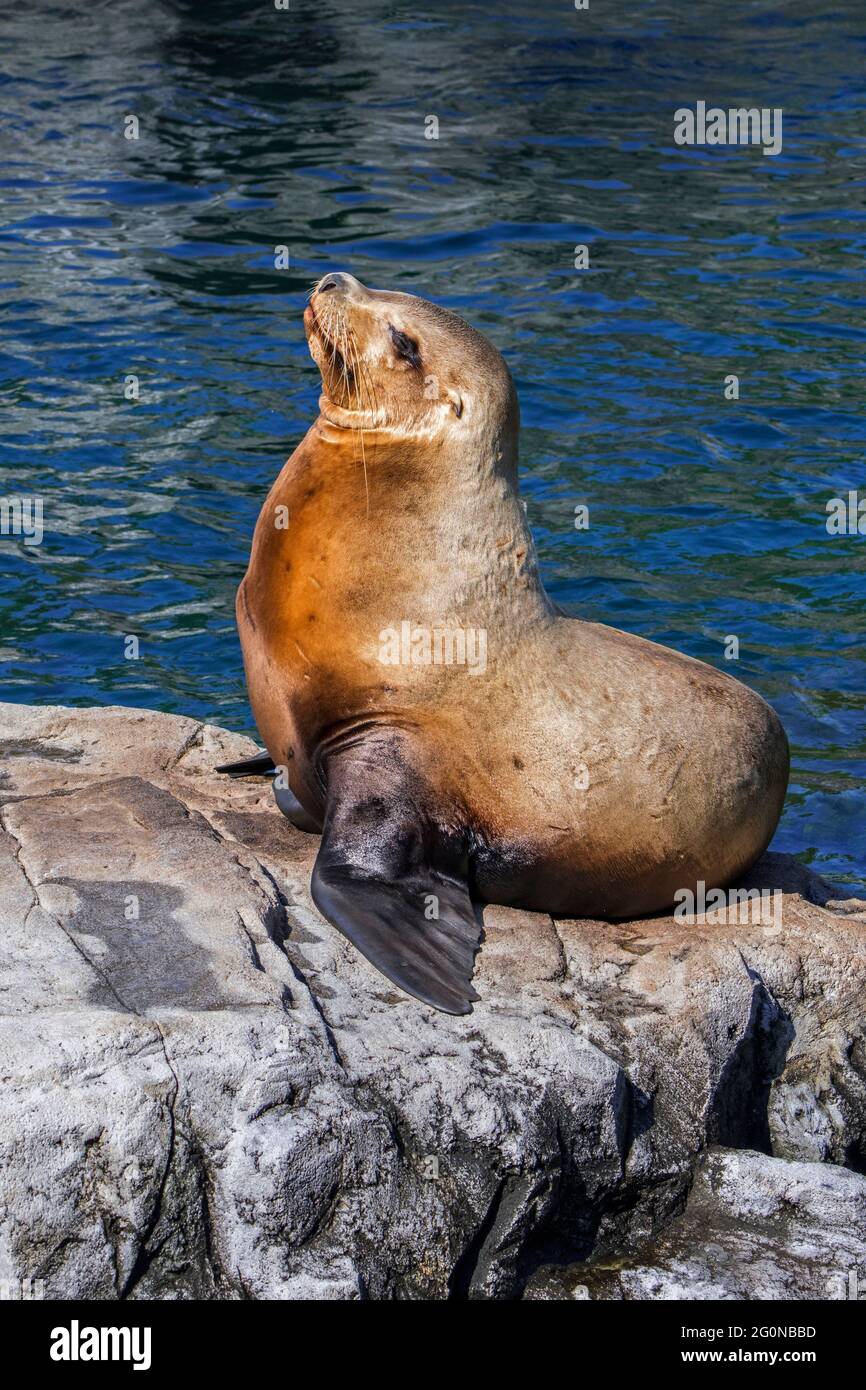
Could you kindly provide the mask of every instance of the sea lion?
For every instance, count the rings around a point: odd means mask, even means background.
[[[788,778],[788,742],[775,712],[752,690],[707,665],[634,635],[561,614],[542,586],[517,482],[518,402],[506,362],[488,341],[454,314],[411,295],[367,289],[350,274],[331,274],[320,281],[303,316],[308,343],[323,378],[319,417],[277,477],[256,525],[249,567],[238,592],[237,615],[252,709],[269,756],[256,766],[288,769],[281,805],[289,816],[323,832],[311,887],[319,910],[397,986],[440,1010],[460,1015],[471,1010],[473,959],[481,940],[479,902],[510,904],[558,915],[616,919],[667,909],[679,889],[726,885],[748,868],[768,845],[780,815]]]

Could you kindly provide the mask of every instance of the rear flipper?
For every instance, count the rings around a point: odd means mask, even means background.
[[[410,736],[379,728],[374,734],[366,732],[328,756],[325,769],[328,783],[327,812],[322,842],[312,876],[312,896],[318,908],[385,976],[411,995],[448,1014],[467,1014],[478,996],[471,987],[474,959],[481,940],[481,926],[469,896],[464,841],[453,831],[447,830],[435,794],[414,767]]]
[[[272,775],[276,772],[275,764],[268,753],[264,752],[249,759],[222,765],[215,768],[215,772],[233,777],[258,776]]]
[[[308,813],[289,788],[280,786],[276,780],[273,789],[276,803],[283,815],[297,828],[308,833],[320,834],[322,830],[322,824]]]
[[[278,807],[284,816],[297,828],[306,832],[321,833],[321,824],[306,811],[288,787],[281,786],[278,778],[273,785],[274,795]],[[214,771],[235,778],[253,776],[273,776],[278,771],[269,754],[265,752],[252,758],[219,766]]]

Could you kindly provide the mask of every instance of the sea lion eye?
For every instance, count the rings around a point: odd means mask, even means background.
[[[389,331],[393,345],[399,356],[417,368],[421,366],[421,360],[417,344],[406,334],[389,324]]]

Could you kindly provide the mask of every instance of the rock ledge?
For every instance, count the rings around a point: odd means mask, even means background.
[[[488,908],[475,985],[483,999],[468,1018],[447,1018],[397,993],[315,912],[307,888],[318,840],[291,828],[275,809],[267,783],[217,778],[214,765],[253,752],[251,741],[190,719],[119,708],[81,710],[0,705],[0,1069],[0,1280],[43,1279],[47,1298],[355,1298],[574,1297],[630,1297],[831,1298],[866,1242],[866,903],[834,901],[831,888],[788,857],[765,855],[749,882],[784,893],[781,922],[690,926],[667,917],[611,925]]]

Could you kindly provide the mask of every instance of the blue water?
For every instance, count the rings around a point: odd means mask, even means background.
[[[79,704],[120,703],[186,713],[251,731],[232,607],[256,515],[271,480],[314,416],[319,385],[299,321],[308,283],[330,268],[348,268],[366,283],[423,294],[456,309],[495,341],[511,365],[523,404],[522,484],[550,592],[575,614],[644,634],[730,671],[765,695],[783,716],[795,764],[786,814],[775,843],[855,888],[866,885],[865,537],[827,535],[826,500],[866,486],[864,410],[866,197],[866,16],[861,3],[662,3],[597,0],[583,13],[564,3],[292,3],[287,14],[260,0],[7,4],[0,17],[0,175],[5,213],[0,266],[3,494],[42,497],[46,532],[41,547],[1,538],[0,699]],[[673,111],[697,102],[784,108],[784,151],[675,146]],[[574,530],[574,506],[590,505],[590,530]],[[724,377],[740,376],[740,400],[724,400]],[[140,401],[123,398],[127,374],[140,377]],[[274,269],[276,245],[289,246],[291,269]],[[573,268],[576,244],[589,245],[589,269]],[[140,659],[124,659],[127,634],[140,637]],[[138,141],[123,138],[126,114],[140,120]],[[724,660],[727,635],[739,637],[739,661]],[[439,140],[423,138],[429,114],[439,117]]]

